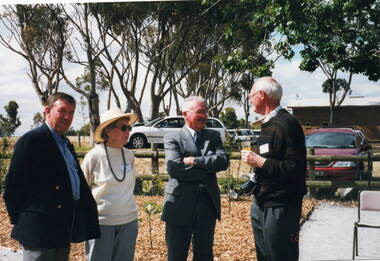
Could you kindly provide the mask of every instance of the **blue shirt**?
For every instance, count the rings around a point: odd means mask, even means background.
[[[63,136],[58,135],[50,126],[46,123],[54,138],[65,161],[68,170],[74,199],[77,200],[80,198],[80,180],[78,174],[78,167],[73,155],[72,154],[68,147],[68,139]]]

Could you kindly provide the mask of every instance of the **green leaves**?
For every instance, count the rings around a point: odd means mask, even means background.
[[[154,202],[146,202],[144,205],[144,211],[149,215],[157,214],[162,212],[162,206]]]
[[[278,43],[275,48],[287,58],[289,55],[289,50],[286,45],[300,44],[304,46],[304,50],[300,52],[302,59],[300,69],[311,72],[320,66],[327,66],[332,70],[339,70],[367,75],[370,80],[378,80],[380,71],[379,54],[376,50],[380,49],[380,25],[378,22],[380,18],[380,2],[375,0],[362,1],[354,0],[330,0],[326,1],[312,0],[304,0],[302,5],[291,5],[289,0],[288,8],[276,9],[281,11],[282,17],[286,17],[286,23],[278,23],[277,30],[285,35],[287,38],[284,43]],[[276,5],[285,1],[275,1],[272,5],[274,9]],[[299,6],[298,10],[294,9]]]
[[[7,117],[4,117],[4,116],[0,114],[0,137],[9,136],[13,135],[13,134],[17,128],[21,125],[21,123],[18,116],[18,108],[19,108],[18,104],[14,101],[9,101],[8,105],[4,106],[4,108],[7,113]]]

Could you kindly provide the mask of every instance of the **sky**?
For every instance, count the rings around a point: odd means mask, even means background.
[[[0,114],[6,115],[4,107],[11,100],[16,101],[19,106],[19,115],[22,125],[16,130],[15,135],[21,135],[31,129],[33,116],[38,112],[42,112],[42,108],[32,84],[27,74],[28,70],[27,62],[20,56],[0,45]],[[282,99],[281,106],[286,107],[290,99],[322,98],[328,99],[328,95],[322,93],[321,84],[327,79],[320,69],[312,73],[300,71],[298,67],[300,62],[300,58],[297,54],[294,59],[290,61],[280,59],[276,62],[274,71],[272,76],[282,85],[284,94]],[[351,86],[352,90],[352,96],[380,97],[380,82],[369,81],[365,76],[359,75],[354,75]],[[73,123],[74,130],[79,128],[84,124],[79,105],[77,107]],[[142,108],[144,118],[149,116],[150,105],[149,103],[150,97],[144,97],[147,105]],[[61,85],[60,90],[76,96],[78,103],[79,96],[68,87]],[[234,106],[239,119],[244,117],[243,110],[238,106]],[[104,112],[106,108],[105,99],[101,99],[100,112]],[[251,115],[250,120],[254,120],[255,115]]]

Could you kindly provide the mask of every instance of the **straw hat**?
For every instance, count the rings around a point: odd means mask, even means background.
[[[118,108],[113,108],[103,113],[100,117],[100,125],[96,128],[94,136],[95,142],[98,143],[104,142],[104,140],[102,137],[102,133],[104,129],[105,128],[112,123],[120,119],[125,118],[129,118],[129,124],[131,125],[135,122],[136,122],[138,118],[136,114],[132,113],[124,113]]]

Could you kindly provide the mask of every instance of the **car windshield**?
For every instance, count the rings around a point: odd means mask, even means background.
[[[164,118],[159,118],[161,117],[148,121],[145,125],[146,126],[151,126],[158,121]]]
[[[247,136],[251,135],[251,134],[249,130],[241,130],[240,133],[241,131],[241,135],[243,135]]]
[[[310,134],[305,137],[306,147],[321,148],[355,148],[356,144],[354,135],[346,133],[312,133],[314,134]]]

